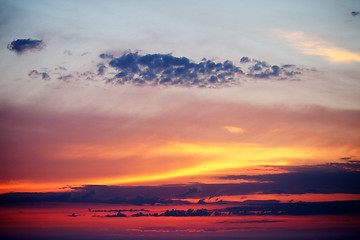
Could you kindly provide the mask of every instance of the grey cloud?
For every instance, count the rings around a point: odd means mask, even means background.
[[[100,58],[105,59],[113,59],[114,57],[114,55],[113,54],[103,53],[99,55]]]
[[[246,63],[250,64],[248,68],[249,72],[247,74],[248,77],[255,79],[267,79],[277,77],[278,80],[287,79],[287,77],[293,77],[296,75],[302,74],[302,69],[299,68],[294,65],[290,64],[286,64],[281,66],[281,67],[277,65],[270,65],[267,63],[263,61],[257,60],[255,59],[251,60],[247,57],[243,57],[240,61],[242,63]]]
[[[128,83],[141,86],[146,85],[163,85],[167,86],[171,85],[187,87],[195,86],[200,87],[208,87],[213,88],[229,86],[235,84],[239,84],[238,76],[243,74],[242,70],[230,61],[225,61],[222,63],[217,63],[213,61],[204,59],[200,63],[196,63],[185,57],[175,57],[169,54],[154,54],[140,55],[137,53],[125,53],[120,57],[112,59],[109,63],[110,67],[114,68],[118,71],[113,78],[107,80],[108,83],[119,84],[123,84]],[[107,55],[100,55],[103,59]]]
[[[251,61],[250,58],[246,57],[242,57],[240,60],[240,63],[247,63]]]
[[[45,45],[43,41],[41,40],[33,40],[29,38],[30,39],[19,39],[12,41],[9,45],[8,43],[7,47],[10,51],[14,51],[19,54],[20,54],[26,51],[38,51],[44,48]]]
[[[33,70],[29,72],[28,75],[29,77],[34,78],[39,78],[39,77],[44,80],[50,80],[50,77],[48,73],[44,72],[38,72],[37,70]]]
[[[67,74],[69,75],[64,75],[57,78],[58,80],[62,80],[62,81],[66,82],[70,81],[68,80],[73,78],[73,75],[71,74]]]
[[[97,74],[99,75],[103,75],[106,68],[106,66],[102,63],[101,63],[96,66],[98,67]]]

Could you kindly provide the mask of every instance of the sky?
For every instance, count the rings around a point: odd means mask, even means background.
[[[360,1],[280,1],[220,1],[216,0],[184,1],[91,1],[0,0],[0,203],[6,206],[29,203],[57,202],[60,209],[66,209],[60,204],[89,203],[145,206],[163,217],[166,209],[180,209],[184,205],[199,209],[205,206],[212,216],[216,213],[235,216],[267,210],[291,216],[327,214],[334,215],[352,213],[347,209],[359,207],[360,131]],[[227,225],[227,237],[231,237],[233,223],[245,223],[234,219],[213,221]],[[3,223],[16,228],[27,224],[11,220],[10,211]],[[255,219],[252,223],[272,221],[283,224],[284,219]],[[164,229],[159,222],[148,229],[160,229],[176,233],[176,228]],[[357,228],[360,220],[357,215],[349,220]],[[344,229],[337,218],[332,224]],[[93,211],[83,212],[91,220]],[[197,225],[202,229],[207,224],[205,220]]]

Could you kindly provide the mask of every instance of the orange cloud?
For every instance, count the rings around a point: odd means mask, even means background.
[[[292,32],[286,31],[279,29],[274,29],[269,31],[276,36],[287,41],[291,45],[300,51],[304,54],[309,55],[316,55],[325,57],[328,60],[332,62],[340,62],[344,63],[353,62],[360,62],[360,53],[356,52],[352,52],[346,49],[334,46],[333,44],[327,41],[322,39],[309,36],[302,31],[298,31]]]
[[[224,129],[232,133],[241,133],[245,132],[244,129],[238,127],[230,126],[223,126]]]

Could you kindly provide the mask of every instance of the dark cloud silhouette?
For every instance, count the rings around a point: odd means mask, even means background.
[[[11,42],[7,47],[10,51],[14,51],[19,54],[20,54],[26,51],[37,51],[43,49],[43,48],[45,45],[43,41],[41,40],[33,40],[29,38],[30,39],[18,39]]]
[[[196,188],[189,188],[187,192],[177,195],[177,197],[181,198],[185,198],[190,197],[190,196],[200,192],[200,189],[199,189],[195,187]]]
[[[203,209],[192,210],[194,209],[188,209],[187,211],[183,210],[175,210],[173,209],[169,211],[170,210],[166,210],[161,216],[173,216],[177,217],[192,216],[209,216],[212,214],[207,209],[201,208]]]
[[[360,194],[360,163],[356,160],[348,160],[344,163],[335,163],[311,166],[286,166],[280,167],[290,172],[284,173],[256,175],[231,175],[219,177],[220,179],[233,180],[245,179],[253,181],[242,183],[231,183],[205,184],[201,183],[180,185],[146,186],[101,186],[92,185],[80,187],[73,187],[70,192],[64,193],[6,193],[0,195],[0,203],[9,204],[14,204],[24,202],[81,202],[147,205],[164,204],[162,205],[181,204],[189,204],[189,202],[176,199],[185,199],[191,197],[199,200],[198,204],[208,203],[203,199],[208,199],[214,196],[227,195],[264,194],[293,194],[320,193],[324,194],[339,193]],[[226,204],[228,203],[220,200],[218,203]]]
[[[33,70],[29,72],[28,75],[29,76],[32,78],[39,78],[39,77],[44,80],[50,80],[50,77],[48,73],[44,72],[38,72],[37,70]]]
[[[117,214],[113,215],[106,215],[106,217],[126,217],[128,216],[122,213],[120,212],[122,211],[118,211]]]
[[[212,87],[212,88],[229,86],[235,84],[239,84],[238,76],[243,74],[242,70],[231,62],[227,60],[222,63],[217,63],[213,61],[204,59],[199,63],[195,63],[185,57],[175,57],[169,54],[153,54],[141,55],[137,53],[125,53],[120,57],[112,59],[109,63],[110,67],[114,68],[118,71],[113,78],[107,80],[108,83],[121,84],[128,83],[141,86],[144,85],[164,85],[168,86],[171,85],[187,87],[195,86],[200,87]],[[103,59],[107,55],[100,55]]]
[[[356,16],[360,14],[360,12],[358,11],[352,11],[351,14],[352,16]]]
[[[286,173],[256,175],[231,175],[218,177],[221,179],[234,180],[234,183],[220,183],[206,184],[202,183],[178,185],[176,184],[157,186],[113,186],[91,185],[79,187],[72,187],[69,192],[63,193],[10,193],[0,194],[0,203],[9,204],[15,204],[25,202],[77,202],[100,203],[126,204],[139,205],[153,205],[160,204],[164,205],[181,204],[190,204],[188,201],[178,199],[194,198],[199,200],[197,204],[212,204],[204,200],[215,196],[228,195],[267,194],[294,194],[317,193],[326,194],[339,193],[360,194],[360,161],[347,159],[345,163],[334,163],[321,165],[305,166],[282,166]],[[239,183],[235,181],[240,179],[252,181]],[[216,203],[226,204],[230,203],[220,200]]]
[[[347,193],[360,194],[360,164],[355,162],[356,163],[335,163],[324,165],[301,167],[282,167],[285,169],[293,172],[277,174],[253,175],[254,176],[246,175],[231,175],[220,178],[222,179],[235,180],[240,179],[261,181],[258,183],[246,183],[245,185],[252,185],[252,189],[266,194],[277,193],[297,194],[312,193]]]
[[[241,223],[272,223],[285,222],[282,220],[268,220],[262,219],[264,220],[251,220],[235,221],[217,221],[216,223],[232,224],[232,223],[236,224]]]
[[[223,209],[222,211],[226,212],[230,215],[298,215],[308,215],[345,214],[356,214],[360,213],[360,201],[356,200],[348,201],[317,202],[307,202],[285,203],[281,203],[277,201],[270,200],[268,201],[262,201],[260,202],[256,201],[244,202],[244,205],[239,207],[232,207]]]
[[[201,217],[218,216],[223,216],[236,215],[240,216],[255,215],[292,215],[296,216],[305,215],[321,215],[354,214],[360,214],[360,200],[338,201],[316,202],[292,202],[284,203],[274,200],[248,200],[238,204],[238,206],[219,209],[208,209],[204,208],[198,209],[179,210],[175,209],[168,209],[161,213],[154,213],[144,210],[131,215],[131,217],[146,217],[150,216],[155,217],[190,217],[197,216]],[[245,220],[241,221],[222,221],[217,223],[265,223],[282,222],[275,220]],[[106,217],[126,217],[128,216],[122,213],[123,210],[104,210],[101,212],[117,212],[117,214],[110,214],[104,216]]]

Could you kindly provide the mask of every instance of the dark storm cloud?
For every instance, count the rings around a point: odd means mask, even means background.
[[[234,65],[231,61],[226,61],[219,63],[209,60],[204,59],[199,63],[195,63],[185,57],[175,57],[169,54],[153,54],[141,55],[137,53],[125,53],[120,57],[112,59],[109,63],[110,67],[114,68],[118,71],[115,76],[107,81],[108,83],[121,84],[128,83],[141,86],[144,85],[149,85],[153,86],[158,85],[170,85],[188,87],[194,86],[201,87],[224,87],[239,83],[239,80],[235,77],[243,74],[242,70]],[[99,55],[103,58],[107,55]]]
[[[11,42],[7,47],[10,51],[14,51],[19,54],[20,54],[26,51],[33,51],[38,50],[36,51],[43,49],[43,48],[45,45],[43,41],[41,40],[33,40],[29,38],[30,39],[18,39]]]

